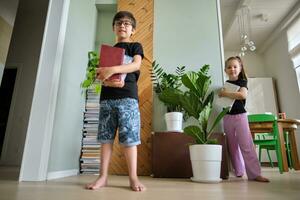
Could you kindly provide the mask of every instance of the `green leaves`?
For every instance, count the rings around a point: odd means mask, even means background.
[[[168,105],[168,112],[175,111],[181,112],[182,111],[180,98],[178,98],[182,93],[179,89],[171,88],[166,88],[166,89],[162,91],[162,92],[158,94],[159,99],[167,105]]]
[[[198,97],[193,93],[189,91],[187,91],[182,95],[178,97],[180,100],[181,105],[184,111],[189,117],[193,117],[197,119],[198,119],[199,115],[199,114],[203,108],[202,109],[202,104],[198,102],[200,101]]]
[[[80,85],[84,90],[92,88],[98,95],[101,91],[101,86],[100,82],[96,81],[96,71],[98,66],[99,60],[99,58],[96,52],[92,51],[88,52],[88,63],[86,71],[86,77],[84,81]]]
[[[209,135],[207,136],[209,137],[215,127],[222,119],[229,111],[230,107],[226,107],[228,108],[223,109],[221,113],[218,114],[218,115],[214,121],[212,126],[208,132]]]
[[[196,72],[189,72],[187,73],[186,74],[182,76],[182,81],[183,85],[189,89],[192,93],[196,94],[196,96],[200,96],[198,95],[199,91],[197,83],[198,76]]]
[[[207,74],[209,67],[209,65],[204,65],[204,66],[200,68],[198,72],[189,72],[183,75],[182,78],[182,82],[185,87],[189,89],[189,90],[185,92],[183,97],[182,106],[189,116],[193,116],[194,118],[198,119],[200,114],[205,107],[205,106],[209,104],[212,105],[213,99],[213,92],[212,92],[208,94],[208,90],[211,84],[211,78]]]
[[[195,126],[191,125],[193,126],[189,126],[185,128],[184,129],[184,133],[193,137],[196,141],[196,143],[200,144],[204,144],[205,143],[205,139],[203,134],[199,134],[199,133],[203,133],[203,129],[202,131],[201,128],[199,126]]]
[[[184,75],[185,71],[185,66],[180,66],[182,67],[177,67],[176,70],[177,77],[178,75],[180,77]]]
[[[152,68],[150,69],[151,79],[154,86],[154,90],[158,95],[160,100],[166,105],[169,112],[173,111],[177,111],[181,112],[182,110],[180,103],[179,105],[179,100],[177,96],[181,91],[178,89],[182,86],[181,77],[185,71],[185,66],[177,67],[176,68],[175,74],[170,74],[166,73],[162,67],[154,61],[152,64]]]
[[[150,69],[151,79],[154,85],[154,89],[156,93],[160,93],[162,90],[161,85],[162,87],[162,83],[161,82],[166,73],[164,72],[163,68],[158,65],[160,64],[156,64],[156,62],[155,60],[152,64],[152,68]]]
[[[200,125],[202,130],[203,130],[203,135],[204,135],[206,139],[207,137],[207,130],[208,120],[210,116],[212,110],[212,106],[209,102],[209,104],[205,106],[203,110],[200,112],[198,120],[199,124]]]
[[[189,72],[182,76],[182,82],[184,86],[188,88],[188,92],[187,90],[180,99],[182,99],[182,106],[189,117],[193,117],[198,120],[198,124],[196,127],[195,125],[189,126],[184,129],[184,133],[193,136],[198,144],[215,144],[217,141],[209,139],[210,135],[211,135],[213,130],[223,117],[228,111],[228,109],[224,109],[217,117],[213,122],[211,127],[208,129],[208,120],[210,119],[212,111],[212,105],[214,97],[214,93],[212,92],[209,93],[209,89],[211,84],[211,78],[208,74],[209,69],[209,65],[203,65],[198,72]]]
[[[193,117],[197,120],[198,124],[196,125],[189,126],[184,129],[184,133],[194,137],[197,144],[217,144],[216,140],[211,140],[210,137],[214,129],[228,111],[228,109],[224,109],[214,120],[210,129],[208,126],[208,122],[211,116],[214,93],[213,91],[209,92],[210,87],[212,82],[211,78],[208,74],[210,65],[203,65],[198,72],[191,71],[191,72],[184,73],[186,67],[176,67],[176,74],[167,74],[155,61],[152,63],[151,78],[154,84],[154,89],[158,95],[159,99],[167,105],[169,111],[184,111],[185,116]],[[185,86],[186,91],[181,90],[181,85]]]
[[[204,65],[203,65],[198,73],[200,73],[204,75],[207,75],[209,70],[210,65],[206,64]]]

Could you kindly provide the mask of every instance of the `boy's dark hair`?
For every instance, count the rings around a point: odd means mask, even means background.
[[[114,26],[116,21],[117,21],[123,18],[127,18],[131,21],[132,25],[133,28],[136,29],[136,20],[132,13],[128,11],[120,11],[116,13],[113,19],[113,21],[112,25]]]

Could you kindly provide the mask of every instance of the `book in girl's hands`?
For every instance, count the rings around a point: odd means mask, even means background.
[[[100,58],[99,67],[108,67],[120,65],[125,64],[132,62],[132,57],[126,56],[125,53],[125,49],[117,47],[115,47],[107,45],[101,45],[100,54]],[[126,74],[114,74],[108,79],[111,80],[125,80]]]
[[[232,99],[227,97],[221,97],[217,96],[216,103],[218,105],[224,108],[228,107],[232,107],[235,100],[236,99]],[[237,92],[240,88],[240,86],[227,82],[226,81],[223,87],[224,88],[228,91],[231,92]]]

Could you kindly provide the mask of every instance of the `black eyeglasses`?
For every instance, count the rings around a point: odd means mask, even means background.
[[[132,22],[130,21],[123,21],[119,20],[121,21],[116,21],[115,24],[117,27],[121,27],[122,25],[123,23],[125,27],[128,27],[132,25]]]

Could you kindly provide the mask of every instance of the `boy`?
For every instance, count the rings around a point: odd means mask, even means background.
[[[120,144],[124,147],[123,149],[129,172],[129,178],[130,186],[133,191],[141,191],[145,190],[145,186],[140,182],[137,176],[137,147],[140,143],[140,117],[138,101],[137,81],[140,73],[139,70],[143,57],[143,49],[140,43],[132,42],[130,38],[132,34],[134,34],[136,27],[136,21],[132,13],[125,11],[120,11],[113,17],[113,30],[117,37],[117,43],[115,47],[125,48],[125,55],[133,57],[132,63],[119,66],[107,67],[101,67],[97,69],[97,79],[100,79],[103,83],[100,100],[100,105],[99,128],[98,138],[101,143],[101,163],[100,174],[96,181],[87,185],[86,189],[97,189],[107,185],[108,169],[110,160],[112,153],[113,143],[117,127],[119,130],[119,138]],[[107,80],[110,76],[117,73],[127,73],[126,77],[124,81],[115,81]]]

